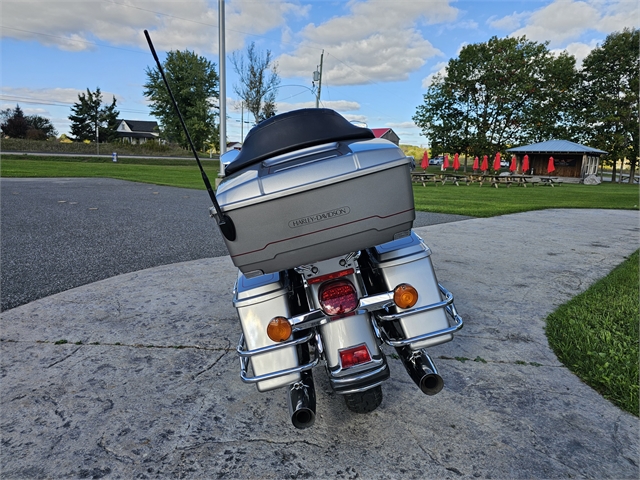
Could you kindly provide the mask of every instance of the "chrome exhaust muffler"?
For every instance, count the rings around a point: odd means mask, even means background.
[[[410,377],[425,395],[435,395],[441,391],[444,386],[444,382],[442,378],[438,373],[436,367],[428,354],[421,350],[417,351],[413,351],[408,347],[397,347],[396,350],[404,366]]]
[[[316,400],[315,390],[313,378],[311,371],[305,371],[301,373],[302,379],[294,384],[291,384],[288,388],[289,392],[287,398],[290,417],[293,425],[299,429],[303,429],[311,427],[315,423]]]

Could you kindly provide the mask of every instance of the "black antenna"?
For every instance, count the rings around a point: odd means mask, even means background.
[[[174,96],[167,80],[160,62],[147,30],[143,30],[151,51],[169,94],[184,131],[201,173],[205,185],[216,212],[218,220],[218,225],[221,231],[227,240],[232,241],[236,240],[236,234],[235,227],[230,217],[223,213],[218,203],[208,178],[204,170],[183,118],[181,114]]]

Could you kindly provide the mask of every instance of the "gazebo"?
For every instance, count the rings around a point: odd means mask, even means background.
[[[547,168],[550,156],[554,158],[555,176],[585,179],[588,175],[596,175],[599,164],[600,156],[608,153],[608,152],[586,146],[566,140],[550,140],[544,142],[508,149],[508,153],[516,155],[517,161],[520,167],[525,154],[529,156],[530,171],[525,173],[532,173],[536,175],[542,175],[547,173]]]

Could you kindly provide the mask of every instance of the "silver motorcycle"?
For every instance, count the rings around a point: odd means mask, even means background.
[[[382,345],[393,347],[413,381],[427,395],[437,394],[445,385],[426,349],[451,340],[464,323],[456,311],[452,294],[438,283],[430,260],[431,251],[411,228],[415,216],[410,174],[414,161],[393,143],[375,138],[369,129],[358,127],[329,109],[305,109],[282,114],[262,122],[249,132],[241,151],[226,154],[225,177],[215,192],[221,213],[234,223],[234,240],[224,237],[232,259],[239,270],[233,301],[243,330],[238,345],[241,380],[255,385],[262,392],[285,387],[292,424],[299,429],[312,426],[315,418],[314,368],[323,365],[333,390],[344,397],[348,409],[365,414],[377,408],[382,400],[382,383],[391,375]],[[220,213],[212,207],[212,215],[220,221]]]
[[[348,409],[362,414],[375,410],[382,401],[381,384],[391,376],[382,345],[393,347],[413,381],[427,395],[437,394],[445,385],[426,349],[451,340],[464,323],[455,308],[452,294],[438,283],[430,259],[431,251],[412,229],[415,214],[410,173],[414,161],[393,143],[375,138],[371,130],[355,126],[330,109],[303,109],[275,116],[257,125],[248,133],[241,151],[223,155],[225,177],[214,194],[187,129],[147,30],[143,31],[184,130],[212,202],[211,215],[217,222],[234,264],[239,269],[233,300],[243,330],[238,346],[241,380],[254,384],[262,392],[285,387],[291,420],[296,429],[313,426],[316,408],[313,369],[323,364],[334,392],[344,396]]]

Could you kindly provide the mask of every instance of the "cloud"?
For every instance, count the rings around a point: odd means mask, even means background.
[[[426,88],[430,87],[432,83],[435,76],[439,74],[445,76],[447,72],[448,62],[440,62],[433,67],[432,70],[433,73],[430,74],[422,80],[422,88],[426,89]]]
[[[638,18],[639,10],[637,0],[556,0],[534,12],[515,13],[509,16],[494,20],[490,24],[498,28],[509,29],[510,23],[517,27],[509,36],[516,37],[524,35],[530,40],[541,42],[549,42],[551,46],[560,46],[565,42],[578,39],[589,30],[594,30],[606,33],[621,30],[626,27],[633,27]]]
[[[86,94],[86,90],[82,90],[71,88],[49,88],[35,89],[20,87],[14,87],[2,86],[0,90],[0,95],[4,101],[9,101],[20,104],[22,103],[44,105],[53,105],[64,104],[63,106],[71,105],[78,102],[78,94]],[[111,103],[114,96],[118,102],[122,101],[122,97],[110,92],[101,91],[102,95],[103,103]]]
[[[531,12],[519,12],[521,13],[514,12],[513,14],[500,18],[492,17],[488,19],[487,24],[494,28],[503,30],[512,31],[521,27],[523,21],[527,19],[531,14]]]
[[[143,2],[127,0],[85,0],[71,3],[63,0],[4,0],[2,7],[3,25],[2,36],[28,41],[34,40],[44,45],[72,51],[96,49],[95,43],[107,43],[120,46],[147,48],[143,33],[144,28],[149,30],[157,50],[191,49],[199,53],[218,53],[218,14],[217,3],[203,0],[175,1],[170,2],[158,0]],[[294,1],[278,0],[232,0],[227,2],[225,11],[226,45],[228,51],[242,48],[247,34],[260,35],[286,24],[288,15],[304,16],[310,7],[302,7]],[[25,14],[25,12],[37,12],[37,14]]]
[[[359,111],[361,107],[359,103],[357,102],[345,100],[337,100],[333,101],[329,100],[320,101],[322,107],[327,108],[341,112]],[[303,108],[315,108],[315,101],[310,101],[308,102],[293,103],[281,102],[277,102],[277,109],[278,113],[282,113]]]
[[[561,53],[566,52],[572,55],[576,58],[576,66],[580,68],[584,59],[597,45],[597,40],[593,40],[588,44],[577,42],[571,43],[564,48],[551,50],[553,54],[557,55]]]
[[[323,81],[331,85],[356,85],[406,80],[412,72],[419,70],[429,58],[443,54],[425,39],[417,27],[421,25],[450,21],[456,18],[458,10],[450,6],[447,0],[426,0],[392,3],[382,0],[350,1],[348,14],[334,17],[319,25],[310,23],[297,34],[299,45],[293,52],[283,54],[277,59],[281,74],[286,77],[307,77],[315,70],[320,58],[320,50],[324,48]]]

